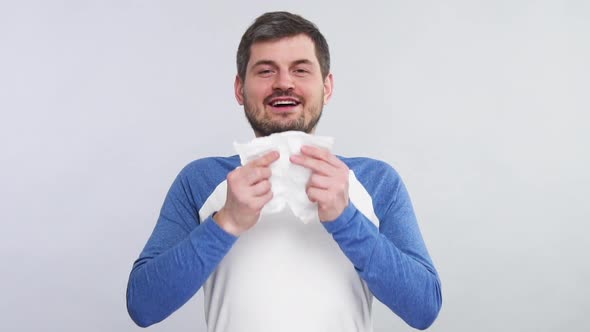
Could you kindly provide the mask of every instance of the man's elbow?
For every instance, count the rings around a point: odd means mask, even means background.
[[[142,327],[147,327],[153,324],[153,323],[145,313],[137,307],[137,304],[130,300],[129,294],[127,297],[127,313],[129,313],[129,317],[131,317],[131,319],[137,326]]]
[[[130,316],[133,322],[138,326],[142,328],[146,328],[152,325],[153,323],[148,321],[143,319],[145,318],[136,316],[130,314]]]
[[[410,326],[416,329],[420,330],[424,330],[430,327],[434,322],[438,316],[442,305],[442,298],[440,288],[440,286],[437,281],[434,293],[431,300],[424,304],[419,314],[414,317],[411,321],[406,321]]]
[[[137,308],[137,305],[135,305],[127,298],[127,310],[130,317],[135,324],[140,327],[145,328],[150,326],[156,323],[146,312],[141,310],[142,309]]]
[[[134,295],[133,285],[130,283],[127,290],[126,295],[126,305],[128,313],[133,322],[138,326],[143,328],[151,326],[157,322],[153,319],[153,315],[150,315],[148,311],[145,306],[144,301],[138,301]]]

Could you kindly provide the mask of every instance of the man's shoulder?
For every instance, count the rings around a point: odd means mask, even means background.
[[[226,179],[228,173],[240,165],[240,160],[238,156],[222,157],[207,157],[194,160],[187,164],[179,173],[173,185],[174,187],[182,188],[183,192],[190,194],[198,204],[203,204],[216,187]]]
[[[403,182],[397,171],[387,162],[377,159],[365,157],[344,157],[338,156],[348,167],[354,174],[356,178],[372,196],[378,192],[388,192],[390,197]]]
[[[391,173],[396,176],[399,176],[396,170],[388,163],[384,161],[378,159],[367,157],[348,157],[338,156],[338,158],[344,162],[353,172],[366,173],[366,172],[375,173]]]
[[[188,163],[184,168],[187,169],[217,168],[234,168],[240,165],[240,158],[237,154],[232,156],[225,157],[219,156],[204,157],[202,158],[196,159]]]
[[[190,181],[196,178],[201,178],[216,179],[220,180],[225,178],[227,174],[240,165],[240,161],[239,156],[236,155],[227,157],[215,156],[200,158],[192,161],[182,168],[179,174],[179,177],[184,178]]]

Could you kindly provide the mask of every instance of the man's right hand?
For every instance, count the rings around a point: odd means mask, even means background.
[[[272,151],[257,159],[251,161],[242,167],[236,169],[228,174],[227,179],[227,195],[225,204],[213,217],[216,222],[226,231],[236,236],[238,236],[256,224],[259,218],[262,209],[272,198],[271,184],[269,180],[271,175],[270,165],[280,157],[278,151]]]

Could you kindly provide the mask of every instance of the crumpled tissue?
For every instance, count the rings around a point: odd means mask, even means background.
[[[307,168],[291,163],[289,159],[291,155],[300,153],[301,145],[310,145],[326,149],[331,151],[335,140],[331,137],[316,136],[297,131],[288,131],[264,137],[256,138],[247,143],[240,143],[234,142],[234,148],[239,155],[242,165],[271,151],[276,151],[280,152],[280,158],[270,165],[272,174],[270,180],[273,197],[261,211],[261,216],[280,212],[288,207],[304,224],[314,221],[319,221],[317,204],[310,201],[306,193],[306,187],[312,171]]]

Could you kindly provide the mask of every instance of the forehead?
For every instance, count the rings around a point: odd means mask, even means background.
[[[257,42],[252,44],[250,52],[249,66],[261,60],[267,60],[279,63],[279,64],[292,62],[304,59],[308,60],[313,63],[319,65],[315,52],[315,46],[311,38],[304,34],[300,34],[295,36],[282,38],[276,40]]]

